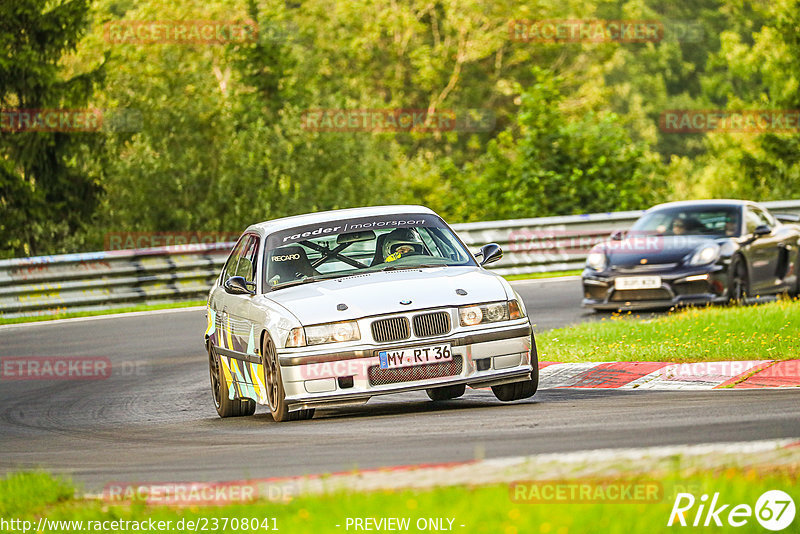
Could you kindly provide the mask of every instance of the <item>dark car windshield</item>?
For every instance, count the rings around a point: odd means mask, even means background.
[[[740,209],[734,206],[696,206],[692,207],[682,206],[674,206],[653,210],[645,214],[634,224],[629,233],[635,235],[699,235],[725,237],[733,237],[739,235],[740,227]]]
[[[340,220],[298,227],[274,233],[268,237],[265,251],[264,288],[268,290],[314,281],[377,271],[463,265],[475,265],[474,260],[449,227],[438,217],[428,214],[411,214]]]

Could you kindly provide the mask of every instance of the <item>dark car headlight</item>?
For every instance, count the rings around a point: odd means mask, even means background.
[[[596,271],[602,271],[606,268],[607,264],[607,258],[606,254],[602,251],[591,251],[587,257],[586,261],[586,265],[590,268]]]
[[[692,266],[706,265],[715,262],[720,257],[720,247],[715,243],[710,244],[705,244],[694,251],[687,263]]]

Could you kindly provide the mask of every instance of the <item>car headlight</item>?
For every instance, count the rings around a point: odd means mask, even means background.
[[[697,249],[692,255],[688,263],[693,266],[705,265],[714,262],[719,258],[720,248],[717,244],[707,244]]]
[[[591,251],[587,257],[586,264],[588,267],[596,271],[602,271],[606,268],[607,260],[606,254],[602,251]]]
[[[460,307],[459,312],[460,322],[461,326],[474,326],[480,324],[490,323],[509,320],[518,319],[524,316],[522,309],[516,300],[507,301]]]
[[[309,345],[316,345],[360,340],[360,332],[357,322],[353,321],[346,321],[310,326],[293,328],[290,332],[287,340],[286,347],[299,347]]]

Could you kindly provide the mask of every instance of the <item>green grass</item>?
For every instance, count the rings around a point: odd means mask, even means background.
[[[523,274],[511,275],[504,275],[504,279],[511,281],[520,280],[537,279],[579,275],[583,272],[580,268],[575,270],[571,270],[547,272]]]
[[[286,503],[265,501],[221,507],[194,507],[172,508],[134,504],[114,504],[74,497],[68,484],[42,474],[15,474],[0,482],[0,518],[31,520],[35,526],[40,516],[52,521],[80,520],[84,521],[135,520],[171,521],[173,526],[182,519],[208,521],[210,525],[214,518],[274,518],[279,531],[286,534],[301,533],[354,532],[353,526],[346,530],[347,518],[411,518],[410,532],[417,532],[416,521],[420,518],[453,518],[453,533],[543,534],[669,532],[682,529],[678,526],[666,527],[677,493],[689,490],[699,501],[700,495],[720,493],[718,504],[731,503],[721,517],[723,521],[734,504],[745,504],[754,507],[759,496],[767,490],[779,489],[788,493],[796,503],[800,502],[797,480],[799,473],[797,464],[778,469],[768,468],[758,471],[729,468],[712,471],[677,471],[622,478],[604,478],[603,483],[643,483],[661,488],[655,498],[643,503],[605,502],[587,504],[564,502],[533,503],[516,498],[524,495],[506,484],[475,487],[452,487],[427,490],[378,491],[370,493],[341,492],[329,495],[296,497]],[[717,532],[766,532],[751,516],[746,525],[737,529],[713,527],[705,530]],[[233,528],[209,530],[219,532],[255,532],[248,529]],[[572,484],[579,482],[594,484],[592,479],[560,481]],[[74,528],[51,529],[47,532],[75,532]],[[697,508],[696,504],[688,518],[690,526]],[[794,527],[800,519],[795,517]]]
[[[652,319],[641,319],[636,313],[612,314],[599,321],[548,331],[537,335],[540,361],[578,362],[589,361],[673,361],[680,362],[725,360],[792,359],[800,357],[800,300],[786,300],[753,306],[690,308]]]
[[[29,317],[11,318],[4,318],[0,315],[0,325],[45,321],[61,319],[96,316],[123,313],[190,307],[195,306],[201,306],[206,304],[206,300],[195,300],[176,303],[169,303],[145,305],[137,305],[97,311],[71,312],[58,313],[53,315]]]

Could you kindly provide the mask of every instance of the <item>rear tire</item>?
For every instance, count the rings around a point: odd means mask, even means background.
[[[539,377],[538,360],[538,354],[534,337],[532,333],[531,338],[531,362],[532,367],[531,378],[527,380],[496,386],[492,386],[492,390],[497,399],[504,402],[508,402],[525,399],[533,396],[536,392],[538,388]]]
[[[267,392],[268,407],[275,422],[280,422],[312,419],[315,409],[308,409],[292,411],[288,411],[288,406],[285,400],[285,393],[277,352],[269,334],[265,334],[262,346],[262,366],[264,374],[264,380]]]
[[[426,390],[427,396],[433,401],[443,401],[457,398],[462,396],[465,392],[466,388],[466,384],[458,384],[456,385],[446,386],[434,388],[430,388]]]
[[[212,398],[218,415],[223,418],[230,417],[249,416],[254,414],[256,409],[256,403],[251,399],[235,399],[231,400],[229,397],[229,388],[223,372],[220,360],[213,349],[212,345],[209,343],[208,347],[209,363],[209,371],[212,393]]]

